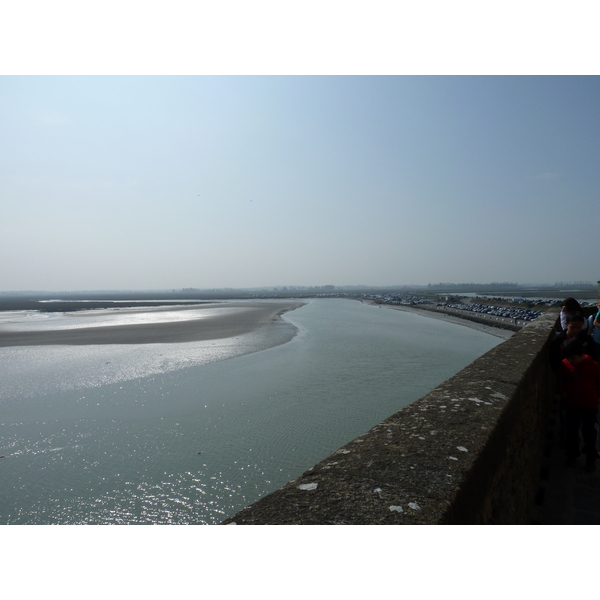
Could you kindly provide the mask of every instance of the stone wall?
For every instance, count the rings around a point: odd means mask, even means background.
[[[231,524],[528,524],[538,484],[552,381],[547,358],[551,329],[559,311],[552,310],[528,325],[423,397],[377,425],[283,487],[261,499],[224,522]]]

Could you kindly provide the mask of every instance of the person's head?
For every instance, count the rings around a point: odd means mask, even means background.
[[[582,312],[582,307],[575,298],[569,297],[562,302],[561,307],[561,311],[569,313]]]
[[[583,313],[579,312],[575,312],[567,315],[566,321],[567,323],[567,337],[577,337],[583,328],[585,319]]]
[[[582,340],[578,338],[571,338],[564,341],[561,346],[561,354],[573,365],[577,364],[583,360],[585,355],[585,348]]]

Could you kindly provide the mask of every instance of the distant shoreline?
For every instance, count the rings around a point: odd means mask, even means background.
[[[206,310],[207,314],[199,318],[186,319],[182,321],[86,327],[67,329],[28,331],[16,331],[0,327],[0,347],[54,345],[138,344],[161,343],[179,343],[210,340],[234,337],[251,332],[268,323],[279,320],[282,314],[300,307],[304,302],[280,301],[282,302],[236,301],[237,302],[209,303],[191,306],[140,307],[139,312],[154,312],[180,310]],[[230,308],[243,309],[226,313],[210,314],[211,310],[216,308]],[[91,311],[90,317],[97,316]],[[79,310],[76,315],[81,316]]]
[[[509,339],[518,328],[512,326],[509,330],[504,323],[496,325],[477,322],[466,316],[464,317],[433,309],[424,309],[412,306],[395,305],[380,303],[365,299],[360,299],[361,302],[375,306],[379,306],[391,309],[415,313],[427,317],[465,326],[504,339]]]

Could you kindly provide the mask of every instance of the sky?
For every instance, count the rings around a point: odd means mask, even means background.
[[[596,281],[600,274],[591,264],[597,236],[600,181],[600,76],[407,76],[0,76],[0,291],[200,288],[337,285],[409,285],[445,282],[515,282]]]

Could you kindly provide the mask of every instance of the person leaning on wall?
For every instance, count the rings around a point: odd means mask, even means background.
[[[567,330],[567,316],[578,313],[584,314],[583,308],[575,298],[569,297],[562,302],[561,307],[559,326],[558,324],[555,332],[560,333]],[[588,329],[588,322],[584,320],[583,331]]]
[[[553,372],[556,373],[559,365],[563,358],[561,347],[562,343],[567,339],[578,337],[577,338],[581,339],[586,354],[596,361],[598,361],[598,356],[594,342],[587,329],[584,329],[584,324],[588,323],[582,312],[568,314],[566,320],[566,329],[555,336],[550,345],[549,354],[550,365]]]

